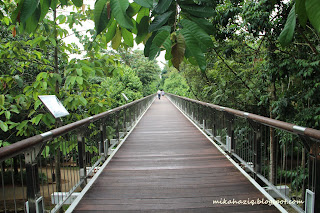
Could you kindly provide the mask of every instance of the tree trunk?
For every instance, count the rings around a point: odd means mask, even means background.
[[[55,25],[54,29],[54,33],[56,44],[54,51],[54,61],[55,73],[59,74],[58,59],[58,47],[59,43],[58,39],[57,30],[56,18],[57,16],[56,9],[52,12],[54,12],[54,21]],[[59,84],[57,80],[55,90],[56,95],[59,95]]]
[[[57,192],[61,192],[62,189],[61,184],[61,156],[60,147],[58,144],[58,147],[56,151],[55,162],[55,168],[56,190]],[[59,65],[58,54],[59,48],[58,50],[59,44],[57,29],[57,22],[56,24],[57,12],[55,8],[53,11],[54,21],[55,25],[54,26],[54,38],[56,42],[56,45],[54,51],[54,61],[55,73],[59,74]],[[56,96],[60,97],[59,96],[59,83],[60,82],[56,81],[55,90]],[[60,125],[59,120],[56,120],[56,127],[57,129]],[[60,209],[59,211],[60,213],[64,212],[63,209]]]

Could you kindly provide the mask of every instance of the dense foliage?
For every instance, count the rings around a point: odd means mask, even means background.
[[[0,54],[0,87],[1,91],[0,98],[0,124],[1,132],[0,147],[43,132],[55,127],[56,122],[52,115],[46,111],[37,95],[57,95],[71,115],[63,118],[63,125],[107,110],[126,103],[121,93],[125,94],[132,101],[154,92],[160,81],[160,70],[155,61],[148,61],[141,52],[130,53],[130,49],[124,48],[128,52],[124,55],[122,50],[110,53],[107,46],[103,47],[104,41],[97,40],[85,54],[83,59],[77,59],[68,57],[72,54],[80,52],[80,48],[75,44],[65,44],[64,39],[74,33],[86,47],[92,43],[87,35],[77,31],[76,26],[81,21],[86,21],[93,14],[92,10],[85,11],[81,9],[66,15],[57,15],[54,10],[51,10],[55,20],[50,16],[43,17],[42,21],[32,33],[27,28],[28,23],[24,26],[15,25],[11,19],[16,9],[16,4],[12,1],[1,1],[1,20],[0,31],[1,35]],[[130,57],[130,63],[137,65],[129,67],[126,61],[126,57]],[[149,62],[144,68],[139,65]]]
[[[0,94],[2,142],[11,141],[38,133],[54,126],[55,120],[42,109],[37,96],[41,94],[57,94],[72,115],[63,122],[68,122],[97,113],[125,102],[120,95],[123,91],[132,100],[154,92],[159,86],[169,92],[240,109],[314,128],[319,128],[320,115],[319,82],[319,29],[320,23],[319,3],[315,0],[302,0],[291,2],[276,0],[269,1],[265,0],[226,0],[222,1],[194,0],[135,0],[131,3],[127,0],[97,0],[93,9],[83,5],[83,1],[57,0],[26,0],[8,1],[0,0],[1,42],[0,48],[1,96]],[[70,54],[79,53],[81,49],[74,44],[64,44],[63,39],[70,35],[70,29],[79,38],[85,49],[85,59],[80,60],[68,58]],[[166,50],[166,57],[170,66],[164,68],[161,83],[159,78],[160,69],[153,60],[162,50]],[[83,35],[75,29],[86,20],[93,20],[95,27]],[[138,52],[131,53],[130,48],[134,46],[134,42],[145,44],[144,54],[152,61],[147,60]],[[57,15],[56,10],[63,10],[72,5],[77,9],[69,14]],[[112,52],[108,50],[109,46],[118,51]],[[68,26],[69,31],[61,26]],[[175,70],[171,65],[180,71]]]

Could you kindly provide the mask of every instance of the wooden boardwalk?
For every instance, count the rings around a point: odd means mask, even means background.
[[[224,204],[213,204],[213,200],[223,201],[224,199],[233,201],[246,200],[266,199],[234,166],[230,161],[226,159],[204,135],[175,108],[165,97],[160,100],[156,100],[116,154],[76,207],[74,212],[177,212],[185,213],[190,212],[279,212],[274,206],[262,205]]]

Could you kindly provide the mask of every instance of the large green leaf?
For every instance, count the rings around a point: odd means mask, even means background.
[[[128,16],[131,17],[135,16],[139,11],[141,7],[141,6],[134,2],[130,4],[127,10],[127,12],[126,10]]]
[[[5,97],[2,93],[2,95],[0,95],[0,106],[3,106],[5,102]]]
[[[298,16],[299,23],[303,26],[307,26],[306,25],[308,19],[306,10],[305,1],[307,0],[296,0],[295,9],[295,11]]]
[[[138,13],[137,17],[136,18],[136,22],[139,23],[141,23],[139,22],[143,19],[142,18],[146,17],[150,18],[149,17],[150,10],[147,8],[141,8],[139,12]]]
[[[41,12],[40,21],[44,20],[43,19],[46,15],[47,14],[51,4],[51,0],[40,0],[41,10]]]
[[[149,28],[149,32],[151,32],[159,30],[159,28],[160,28],[167,22],[169,18],[172,13],[172,11],[168,11],[170,12],[167,12],[161,15],[156,16],[153,21],[150,25]]]
[[[289,44],[292,40],[296,24],[296,18],[295,9],[295,5],[294,5],[291,10],[289,14],[284,28],[281,33],[279,37],[279,40],[282,46],[285,46]]]
[[[11,114],[11,112],[9,111],[5,111],[5,116],[7,120],[10,120]]]
[[[208,33],[206,34],[213,35],[214,33],[214,29],[215,31],[213,24],[206,19],[193,17],[190,17],[190,20],[194,22],[206,32]]]
[[[115,35],[117,26],[116,20],[115,22],[114,18],[110,26],[108,27],[107,32],[104,36],[105,36],[106,43],[109,43]]]
[[[80,87],[80,85],[83,85],[83,79],[84,81],[83,77],[79,76],[76,77],[76,81]]]
[[[108,7],[107,0],[98,0],[95,5],[94,12],[94,18],[96,33],[96,35],[100,34],[107,26],[108,22],[109,22],[108,15]]]
[[[20,19],[22,23],[24,23],[30,18],[37,8],[40,2],[40,0],[24,0],[23,3],[21,10],[21,12]]]
[[[184,58],[185,54],[185,50],[186,46],[185,41],[183,35],[179,33],[179,34],[173,36],[175,43],[172,47],[171,53],[172,57],[171,61],[174,67],[178,70],[179,70],[180,65]]]
[[[306,2],[305,2],[307,14],[310,21],[314,28],[320,33],[320,4],[319,0],[306,0]]]
[[[121,34],[121,32],[119,28],[117,28],[116,31],[116,33],[113,39],[112,40],[112,48],[116,50],[117,49],[118,49],[121,43],[121,37],[122,39]]]
[[[135,0],[133,1],[140,5],[147,8],[153,8],[153,0]]]
[[[146,16],[144,17],[139,21],[141,22],[137,24],[137,30],[138,30],[137,34],[136,39],[135,38],[137,44],[139,44],[144,40],[148,33],[149,21],[149,17]]]
[[[77,7],[81,7],[83,4],[83,0],[72,0],[73,4]]]
[[[215,10],[213,10],[213,8],[203,6],[199,6],[195,4],[196,5],[180,5],[182,10],[194,16],[203,18],[206,17],[211,17],[215,14]]]
[[[145,45],[144,51],[144,55],[147,57],[149,57],[150,51],[154,37],[156,36],[156,33],[152,33],[152,34],[147,41]]]
[[[4,123],[4,122],[0,120],[0,127],[3,131],[4,132],[8,131],[8,127],[7,123]]]
[[[200,43],[201,43],[208,48],[212,47],[213,43],[211,37],[195,23],[189,20],[185,19],[184,18],[181,22],[183,26],[184,27],[192,33],[198,41]]]
[[[56,8],[58,4],[58,0],[51,0],[51,5],[50,6],[53,10],[56,9]]]
[[[127,0],[110,0],[111,5],[111,9],[112,13],[119,24],[120,26],[128,29],[132,29],[133,28],[133,24],[130,18],[127,16],[126,11],[129,6],[129,1]]]
[[[182,29],[181,32],[185,40],[186,45],[186,49],[188,49],[190,54],[194,57],[198,64],[199,68],[203,71],[207,70],[206,69],[206,60],[204,54],[201,50],[198,43],[196,38],[188,30],[184,29]]]
[[[167,11],[170,6],[172,2],[172,0],[159,0],[159,3],[155,6],[154,11],[155,13],[160,14],[161,14]]]
[[[11,19],[14,25],[17,21],[21,21],[17,19],[17,18],[19,14],[23,4],[23,0],[21,0],[20,4],[18,4],[17,8],[14,10],[11,16]]]
[[[166,26],[161,27],[158,31],[166,31],[171,32],[171,26],[166,25]]]
[[[41,7],[39,4],[38,6],[34,12],[27,20],[25,24],[25,31],[29,33],[31,33],[35,31],[38,25],[40,19],[41,13]]]
[[[168,38],[170,41],[170,33],[167,31],[160,31],[162,32],[158,32],[156,36],[154,38],[152,42],[152,44],[150,50],[149,59],[152,60],[156,57],[161,50],[161,48],[164,48],[168,50],[170,47],[171,46],[169,42],[168,44]]]
[[[180,1],[179,5],[183,5],[181,4],[186,5],[194,5],[194,1],[192,0],[180,0],[179,3]]]
[[[121,31],[122,36],[124,40],[124,43],[128,45],[129,47],[133,47],[134,43],[133,41],[133,37],[132,33],[127,30],[128,29],[122,28]]]
[[[80,96],[79,101],[80,99],[80,101],[84,106],[87,105],[88,102],[87,101],[84,97]]]
[[[63,6],[67,6],[68,5],[68,1],[66,0],[60,0],[61,6],[63,9]]]
[[[41,119],[43,116],[43,114],[38,114],[37,116],[31,119],[31,122],[36,125],[38,125],[41,120]]]

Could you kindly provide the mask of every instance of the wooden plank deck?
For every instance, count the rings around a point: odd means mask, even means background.
[[[165,97],[160,100],[156,100],[116,154],[76,207],[74,212],[177,212],[185,213],[190,212],[279,212],[274,206],[262,205],[213,204],[213,200],[253,200],[265,198],[233,165],[230,161],[226,159],[202,133],[177,110]]]

